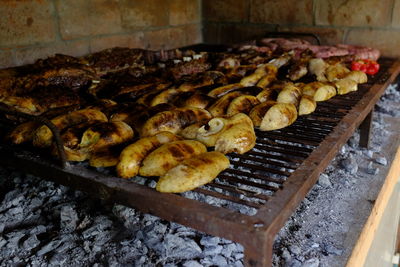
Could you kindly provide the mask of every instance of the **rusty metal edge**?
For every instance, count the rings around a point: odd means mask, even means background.
[[[324,171],[339,150],[347,141],[372,110],[379,99],[383,94],[388,85],[395,80],[400,71],[400,60],[396,59],[387,71],[392,75],[382,84],[374,84],[362,98],[336,126],[333,130],[299,167],[295,170],[285,183],[283,189],[276,192],[274,196],[261,208],[255,216],[265,223],[265,231],[271,234],[275,235],[280,229],[319,178],[320,173]]]

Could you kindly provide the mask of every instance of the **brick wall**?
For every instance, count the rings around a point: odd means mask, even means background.
[[[1,0],[0,5],[0,67],[13,66],[29,63],[38,58],[42,58],[57,53],[63,53],[78,56],[110,47],[117,46],[137,47],[151,49],[167,49],[202,42],[201,25],[201,9],[200,0]]]
[[[319,35],[323,44],[329,44],[344,43],[366,45],[380,49],[385,56],[400,56],[400,0],[216,0],[202,0],[203,28],[203,37],[205,42],[217,43],[236,42],[261,36],[268,31],[284,31],[309,32]]]

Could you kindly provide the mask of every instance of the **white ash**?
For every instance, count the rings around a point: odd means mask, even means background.
[[[28,175],[6,169],[0,167],[0,258],[0,266],[20,265],[37,266],[57,265],[76,266],[88,265],[97,266],[183,266],[187,267],[210,266],[243,266],[244,250],[240,244],[224,239],[203,234],[190,228],[149,215],[121,205],[111,205],[100,200],[89,198],[86,194]],[[356,214],[363,213],[366,217],[371,208],[378,189],[373,189],[382,181],[377,181],[374,175],[369,173],[370,169],[381,171],[389,163],[380,148],[390,133],[385,127],[384,120],[385,116],[400,116],[399,104],[400,94],[396,86],[390,86],[379,103],[374,118],[374,133],[370,150],[362,149],[358,146],[358,133],[356,133],[342,149],[278,235],[275,242],[273,261],[274,266],[342,266],[352,247],[344,245],[344,241],[357,233],[348,233],[351,225],[364,223]],[[183,194],[187,197],[232,208],[231,203],[193,192]],[[352,158],[351,162],[359,167],[354,175],[354,170],[341,168],[343,160]],[[142,178],[134,181],[152,187],[156,184],[154,180]],[[240,185],[244,189],[252,191],[251,187]],[[101,172],[113,174],[110,170],[105,169]],[[240,210],[244,207],[233,207]],[[248,201],[253,199],[244,197]]]

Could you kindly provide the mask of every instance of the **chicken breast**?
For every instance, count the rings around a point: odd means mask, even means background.
[[[163,145],[152,152],[143,160],[142,165],[139,170],[139,174],[143,176],[161,176],[165,174],[168,170],[174,167],[184,160],[196,155],[203,153],[207,151],[206,147],[201,143],[197,141],[193,140],[185,140],[181,141],[176,141],[169,143]]]
[[[156,191],[167,193],[179,193],[191,190],[208,183],[215,179],[219,173],[229,167],[229,160],[226,156],[219,152],[207,152],[183,161],[178,165],[170,170],[163,176],[159,180],[156,186]]]

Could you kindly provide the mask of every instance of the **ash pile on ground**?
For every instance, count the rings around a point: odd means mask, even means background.
[[[221,238],[209,236],[178,224],[162,220],[157,217],[141,213],[133,209],[118,205],[112,205],[89,197],[85,194],[29,175],[6,169],[0,169],[0,266],[16,265],[39,266],[57,265],[70,266],[180,266],[188,267],[205,266],[243,266],[244,251],[241,245]],[[400,117],[399,99],[400,93],[396,86],[390,86],[377,106],[373,124],[374,133],[370,150],[362,149],[358,146],[358,134],[356,133],[343,148],[278,235],[274,247],[273,266],[342,266],[351,251],[349,240],[356,241],[357,233],[349,232],[350,226],[359,224],[361,228],[371,209],[381,181],[376,179],[377,175],[389,163],[380,149],[389,134],[383,122],[385,116]]]

